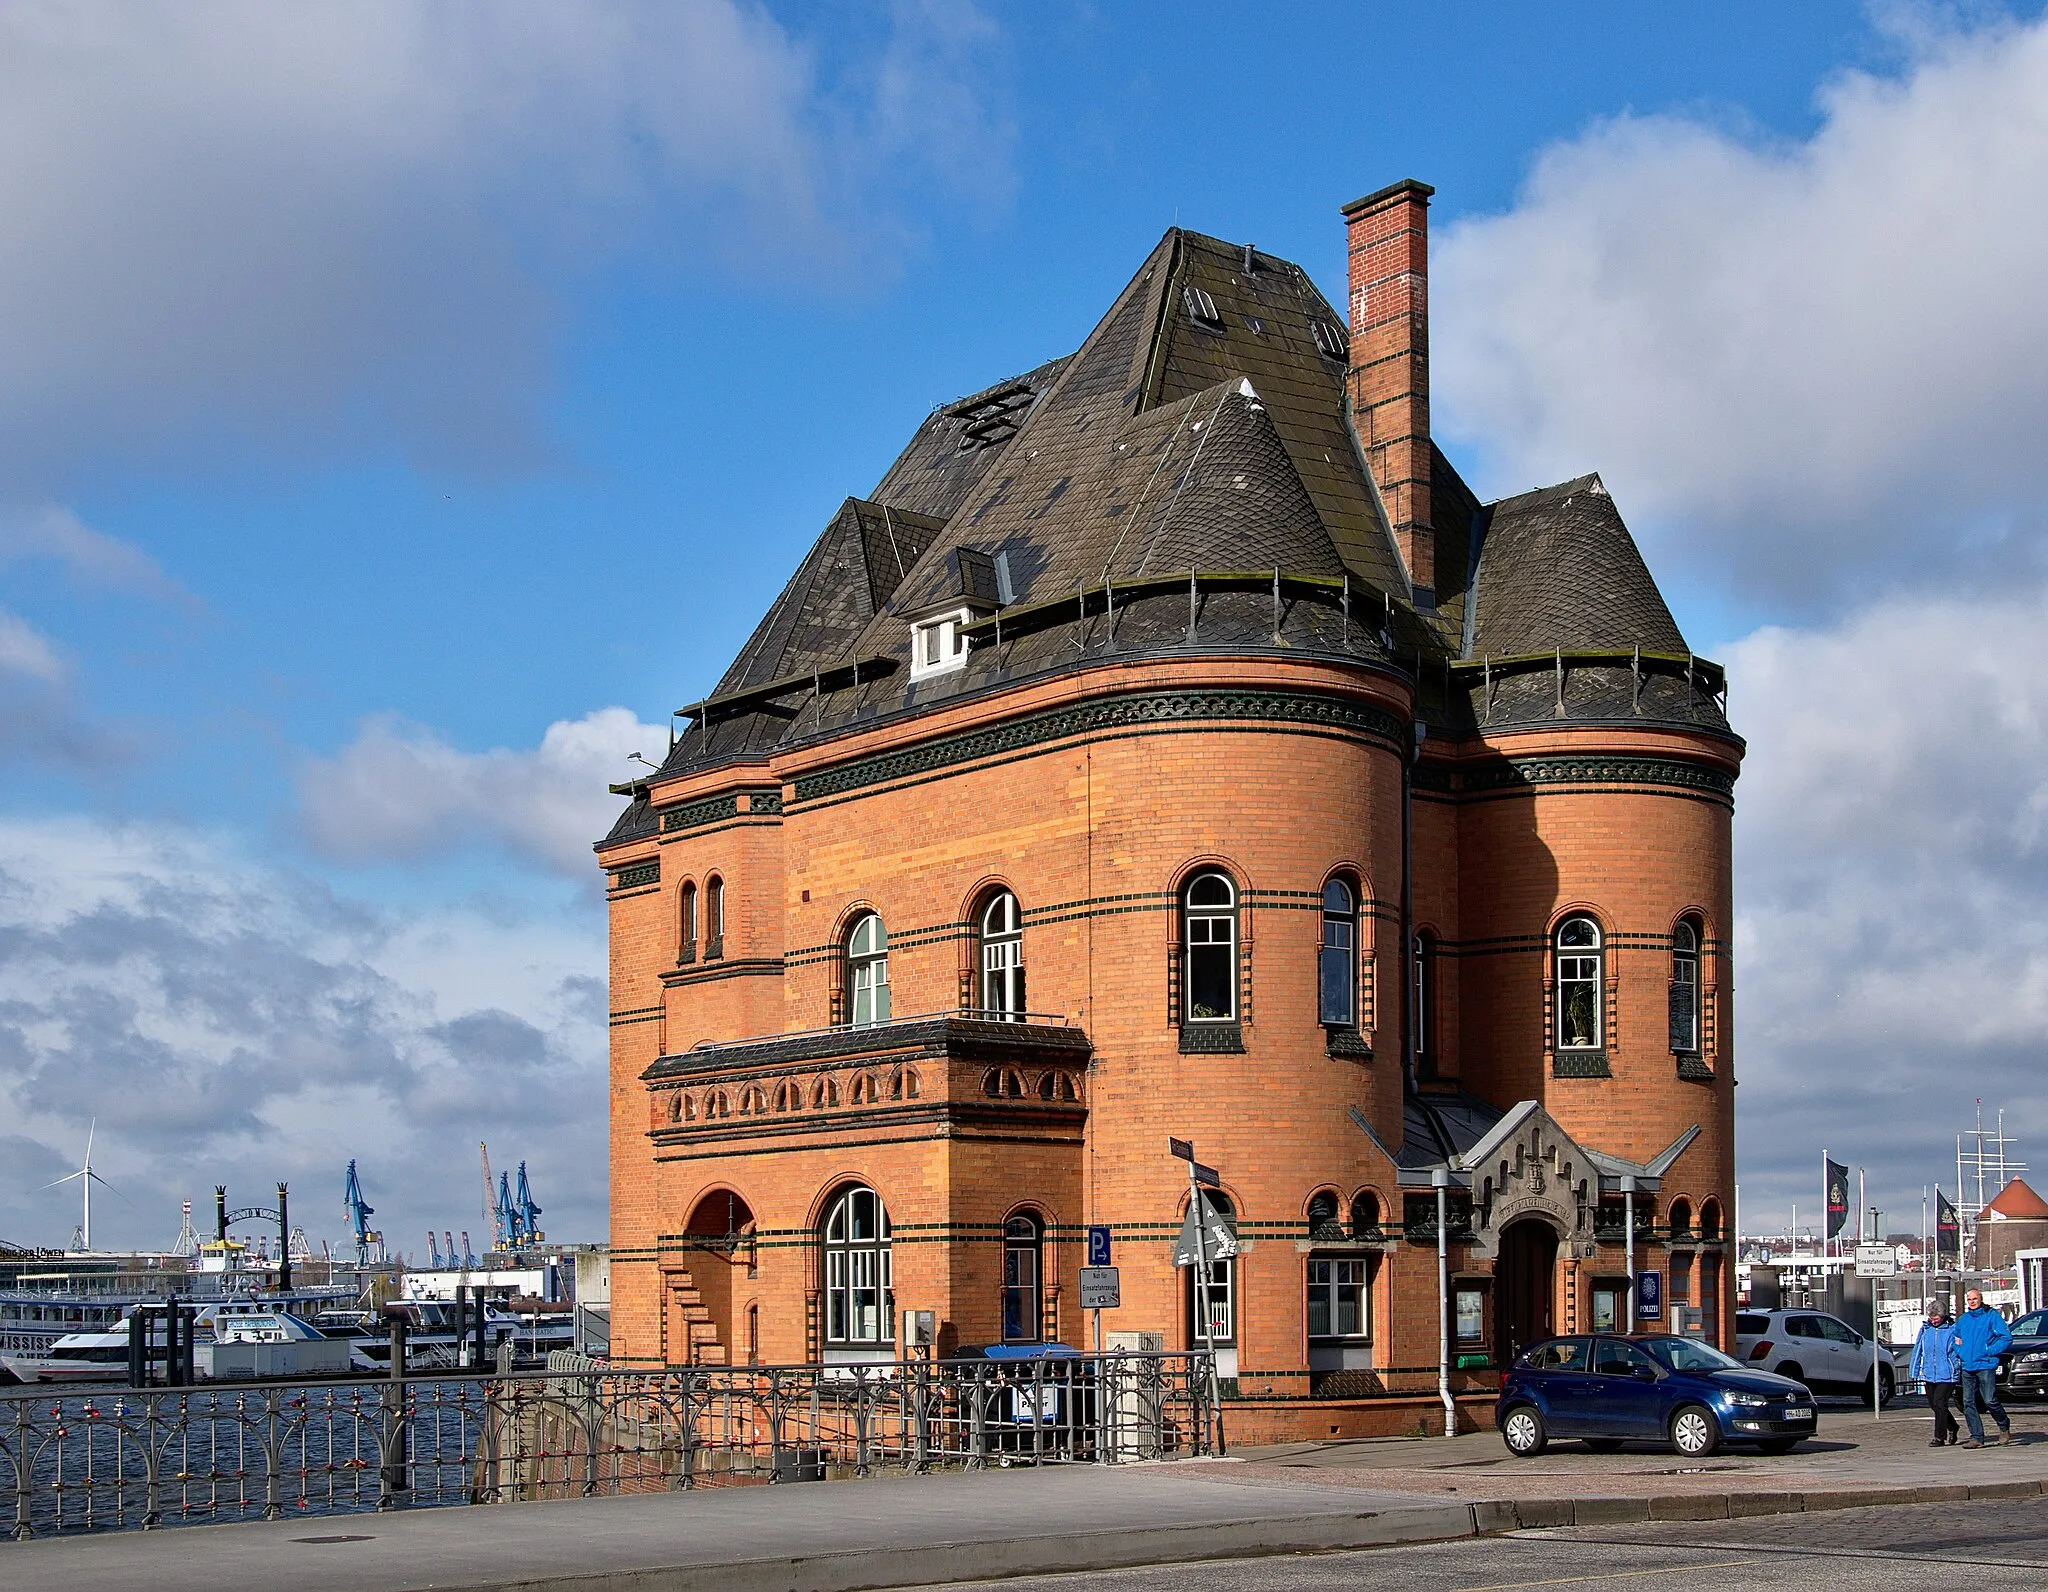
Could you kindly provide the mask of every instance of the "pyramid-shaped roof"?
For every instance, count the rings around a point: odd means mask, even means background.
[[[2021,1178],[2015,1177],[1985,1207],[1981,1215],[1997,1220],[2048,1221],[2048,1203]]]

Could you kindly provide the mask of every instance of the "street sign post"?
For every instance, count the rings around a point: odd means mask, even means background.
[[[1120,1308],[1120,1269],[1113,1266],[1091,1267],[1080,1268],[1079,1275],[1080,1306],[1084,1309],[1096,1311]],[[1098,1314],[1097,1333],[1099,1348],[1100,1326]]]
[[[1855,1247],[1854,1258],[1855,1274],[1859,1277],[1887,1277],[1896,1275],[1898,1268],[1896,1248],[1883,1244],[1860,1244]]]
[[[1107,1267],[1111,1265],[1111,1239],[1109,1225],[1090,1225],[1087,1229],[1087,1266],[1092,1268]]]

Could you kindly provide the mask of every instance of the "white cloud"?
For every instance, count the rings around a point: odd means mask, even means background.
[[[1873,589],[1873,576],[1940,569],[1961,542],[2040,525],[2048,490],[2048,297],[2036,289],[2048,276],[2048,22],[1913,36],[1911,63],[1897,78],[1846,72],[1821,91],[1821,126],[1804,142],[1767,142],[1688,116],[1619,116],[1543,153],[1511,211],[1446,228],[1432,266],[1434,390],[1443,431],[1480,440],[1489,487],[1504,492],[1598,468],[1664,556],[1778,599]]]
[[[572,876],[595,878],[591,848],[616,818],[621,801],[607,792],[608,783],[623,782],[641,768],[626,759],[637,750],[660,762],[668,747],[665,729],[642,723],[627,708],[611,707],[549,725],[536,748],[469,753],[450,746],[432,731],[388,715],[365,721],[355,739],[332,758],[310,760],[300,771],[299,788],[304,825],[313,844],[329,856],[356,862],[415,858],[486,838]]]
[[[653,0],[568,8],[531,0],[446,5],[373,0],[281,6],[250,0],[140,9],[76,0],[18,0],[0,17],[0,342],[0,478],[61,489],[66,468],[108,454],[184,460],[194,441],[227,438],[318,455],[364,441],[455,464],[523,464],[534,455],[537,406],[570,283],[618,258],[706,261],[788,281],[848,282],[901,188],[958,183],[895,63],[821,80],[814,51],[761,8],[734,0]],[[884,59],[972,75],[970,56],[923,11],[903,11]],[[973,89],[934,77],[922,85],[939,125],[956,130],[978,101]],[[897,153],[883,180],[862,164],[878,148]]]
[[[1972,1123],[1975,1099],[2012,1108],[2011,1124],[2037,1153],[2048,1140],[2048,1106],[2039,1071],[2048,1043],[2048,590],[2032,584],[1991,601],[1884,599],[1821,629],[1760,631],[1730,650],[1731,710],[1750,747],[1737,795],[1737,1044],[1745,1205],[1781,1221],[1792,1200],[1812,1209],[1820,1150],[1871,1168],[1874,1190],[1904,1227],[1916,1225],[1919,1185],[1953,1169],[1953,1135]]]
[[[0,509],[0,564],[43,559],[63,565],[73,578],[90,587],[128,590],[159,598],[182,595],[181,590],[145,551],[129,542],[100,532],[82,522],[74,511],[57,504],[44,503],[10,510]]]
[[[0,609],[0,671],[23,674],[48,683],[56,683],[64,677],[65,670],[50,642],[24,620]]]
[[[419,1250],[418,1228],[476,1228],[478,1141],[502,1158],[529,1160],[551,1230],[566,1238],[603,1236],[606,1183],[602,930],[583,909],[563,918],[540,906],[512,914],[456,904],[406,915],[338,898],[307,877],[256,863],[216,837],[190,831],[64,820],[0,823],[0,1124],[0,1206],[8,1239],[60,1243],[77,1223],[76,1189],[36,1189],[76,1163],[89,1121],[99,1121],[94,1161],[127,1199],[95,1201],[96,1242],[167,1244],[177,1229],[177,1199],[203,1196],[218,1181],[257,1196],[285,1178],[309,1233],[339,1241],[342,1168],[358,1156],[380,1221],[398,1245]]]

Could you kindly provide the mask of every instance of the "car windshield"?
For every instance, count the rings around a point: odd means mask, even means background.
[[[1702,1373],[1742,1368],[1741,1363],[1707,1344],[1685,1338],[1667,1337],[1643,1340],[1640,1344],[1670,1371],[1682,1373]]]

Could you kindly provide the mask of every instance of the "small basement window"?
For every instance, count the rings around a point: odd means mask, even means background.
[[[964,667],[968,645],[961,629],[973,621],[973,615],[968,609],[962,608],[922,619],[912,626],[911,676],[913,680]]]

